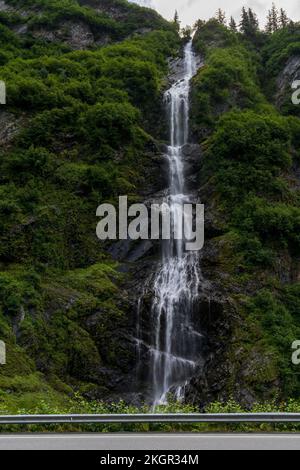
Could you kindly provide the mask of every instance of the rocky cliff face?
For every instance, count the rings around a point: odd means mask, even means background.
[[[58,1],[0,0],[0,46],[1,78],[7,83],[7,104],[0,109],[1,173],[0,328],[0,337],[7,345],[7,365],[0,369],[0,390],[17,403],[31,390],[33,400],[61,400],[77,391],[89,399],[118,400],[136,389],[134,368],[136,363],[136,298],[133,290],[133,265],[139,269],[153,247],[148,245],[122,244],[110,247],[97,239],[95,231],[98,220],[94,214],[99,204],[109,201],[117,204],[118,196],[128,194],[132,200],[149,198],[163,187],[161,167],[161,147],[163,115],[161,93],[167,68],[167,59],[175,53],[180,41],[174,28],[156,13],[119,0],[69,1],[67,6]],[[16,392],[14,383],[20,379],[22,390]]]
[[[130,278],[127,289],[130,295],[135,318],[136,329],[133,336],[136,347],[136,362],[132,381],[128,380],[128,384],[132,384],[133,388],[127,398],[137,403],[141,403],[152,398],[151,393],[150,375],[151,365],[151,346],[155,327],[152,316],[152,307],[154,300],[154,279],[161,262],[161,244],[157,241],[149,241],[135,242],[129,241],[118,242],[109,249],[115,259],[122,263],[122,270],[130,272]],[[167,147],[163,144],[158,144],[156,160],[151,159],[152,164],[147,170],[148,174],[147,181],[152,183],[148,183],[141,194],[144,198],[144,203],[150,208],[151,203],[162,204],[168,191],[169,183],[169,167],[166,159]],[[193,194],[193,200],[197,200],[198,177],[201,160],[201,150],[198,144],[186,144],[183,149],[183,155],[185,171],[185,181],[189,194]],[[170,71],[167,88],[175,82],[182,76],[183,59],[170,60]],[[167,138],[168,130],[166,124],[169,120],[165,109],[161,120],[164,120],[163,131],[157,134],[157,138]],[[196,301],[193,322],[200,328],[199,314],[197,302]],[[205,298],[203,282],[201,295]],[[199,67],[201,63],[200,57],[198,63]]]
[[[276,301],[269,307],[267,302],[257,309],[262,321],[269,314],[274,316],[270,323],[276,322],[276,302],[282,290],[296,288],[298,259],[297,250],[289,249],[279,243],[272,246],[274,259],[271,264],[255,264],[250,267],[244,262],[234,215],[239,198],[228,207],[220,196],[229,174],[233,174],[235,165],[242,165],[242,147],[232,147],[220,171],[222,150],[217,146],[209,155],[207,151],[219,129],[222,135],[222,117],[234,115],[233,109],[237,110],[237,120],[241,118],[245,109],[251,109],[266,101],[259,90],[253,87],[246,101],[248,82],[243,83],[243,77],[235,75],[237,64],[231,63],[229,58],[233,56],[234,39],[224,30],[213,22],[204,26],[195,37],[195,45],[206,50],[207,63],[194,80],[194,90],[192,94],[192,128],[200,142],[203,153],[199,174],[199,198],[205,205],[205,244],[200,261],[204,284],[197,311],[201,330],[206,338],[206,352],[203,362],[186,390],[186,400],[203,407],[212,401],[219,400],[225,402],[231,398],[249,408],[255,402],[271,400],[289,386],[293,387],[292,370],[288,380],[279,366],[280,362],[285,364],[287,370],[290,366],[290,344],[287,338],[284,351],[274,353],[276,346],[269,347],[267,337],[261,341],[265,333],[269,334],[267,325],[261,326],[249,306],[256,297],[258,292],[265,292],[276,278],[276,285],[267,299],[274,297]],[[279,107],[283,95],[291,97],[290,89],[291,81],[299,77],[299,56],[290,58],[277,80]],[[290,189],[295,195],[298,166],[296,157],[285,176]],[[287,327],[279,333],[273,333],[273,337],[282,335],[287,336],[291,330]],[[222,69],[226,70],[226,86],[222,89]],[[221,146],[230,140],[228,126]],[[253,158],[246,163],[250,171],[253,163]],[[203,35],[207,37],[205,49],[202,39]],[[263,190],[260,186],[257,193],[260,198]],[[226,50],[232,40],[230,55]],[[235,51],[238,56],[242,52],[237,46]],[[209,84],[218,82],[220,89]],[[246,74],[248,80],[251,76],[250,69]],[[238,221],[244,219],[241,211]],[[229,79],[231,67],[233,80]],[[251,236],[247,232],[246,236],[249,241]],[[230,130],[236,125],[231,122]],[[263,201],[268,201],[268,194]],[[241,60],[237,66],[242,67]],[[232,192],[229,185],[227,191]]]
[[[0,112],[0,140],[2,146],[7,148],[13,141],[22,128],[24,124],[24,118],[18,118],[13,114],[9,113],[5,111]]]
[[[154,10],[141,9],[137,6],[124,1],[112,0],[85,0],[75,1],[72,7],[66,8],[58,2],[45,2],[41,0],[34,2],[29,2],[25,0],[0,0],[0,11],[5,15],[14,32],[21,36],[29,34],[37,40],[41,39],[49,42],[62,43],[74,50],[83,50],[88,48],[102,46],[125,38],[133,34],[143,34],[159,28],[171,28]]]
[[[178,53],[178,37],[170,25],[153,12],[116,0],[82,0],[66,13],[57,2],[0,0],[2,28],[8,46],[1,56],[11,95],[9,107],[0,111],[0,137],[2,145],[1,178],[0,338],[8,343],[8,364],[0,373],[0,390],[15,397],[17,384],[22,383],[22,392],[71,394],[76,390],[91,399],[117,400],[121,398],[139,404],[147,397],[149,356],[147,345],[151,329],[152,281],[160,262],[160,243],[150,241],[122,241],[102,245],[95,238],[95,208],[102,201],[117,201],[117,196],[127,193],[134,202],[161,203],[166,193],[168,175],[165,155],[168,132],[162,93],[181,74],[182,60],[169,57]],[[203,277],[193,307],[193,322],[202,337],[203,355],[186,391],[186,400],[202,407],[217,399],[225,401],[232,397],[247,406],[258,400],[273,398],[284,386],[283,372],[290,378],[289,357],[282,355],[283,331],[289,331],[288,342],[297,334],[298,309],[296,284],[300,278],[298,239],[299,163],[299,134],[296,120],[287,119],[285,128],[275,109],[267,116],[270,105],[259,89],[253,56],[227,29],[212,21],[207,26],[206,63],[193,82],[191,124],[194,143],[183,148],[187,185],[194,198],[206,205],[205,245],[198,263]],[[290,58],[278,79],[278,105],[292,80],[299,78],[299,56]],[[256,214],[259,226],[252,238],[243,236],[257,221],[251,219],[253,203],[239,207],[245,184],[252,185],[248,191],[261,203]],[[210,136],[221,138],[225,132],[226,139],[209,155]],[[225,186],[230,198],[237,187],[239,192],[234,204],[225,204],[222,197]],[[266,133],[268,143],[277,142],[270,150],[260,139],[261,130]],[[271,290],[256,304],[257,292]],[[102,49],[97,46],[117,41],[118,45]],[[231,142],[233,148],[224,159],[222,154]],[[223,116],[233,120],[224,130]],[[277,159],[286,163],[277,170],[274,151]],[[167,56],[171,73],[165,77]],[[264,245],[270,231],[275,239]],[[137,32],[132,41],[119,42]],[[269,192],[264,192],[270,181],[274,183]],[[264,182],[256,188],[256,178]],[[157,34],[146,34],[157,27]],[[244,258],[252,256],[250,266]]]

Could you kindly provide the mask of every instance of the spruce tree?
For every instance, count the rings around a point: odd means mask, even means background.
[[[245,8],[244,6],[242,9],[242,14],[240,24],[240,28],[241,32],[247,35],[249,31],[249,18],[248,13]]]
[[[235,19],[231,16],[229,25],[230,29],[234,32],[237,32],[237,25]]]
[[[255,12],[250,8],[248,10],[249,27],[249,31],[251,34],[255,34],[258,30],[259,29],[259,25],[258,18]]]
[[[180,30],[180,26],[179,15],[177,10],[175,10],[174,19],[174,23],[176,26],[178,31]]]
[[[243,34],[250,39],[254,39],[259,29],[259,24],[257,16],[255,12],[250,8],[247,11],[244,6],[242,10],[242,15],[240,24],[240,28]]]
[[[193,30],[196,31],[201,28],[205,25],[205,21],[204,20],[198,19],[195,23],[193,27]]]
[[[216,16],[217,21],[221,24],[224,25],[226,24],[226,14],[220,7],[217,11]]]
[[[182,38],[186,41],[188,41],[192,39],[192,36],[193,30],[191,26],[186,26],[186,27],[181,29],[181,34]]]
[[[177,10],[175,10],[174,19],[174,23],[179,23],[179,15]]]
[[[275,3],[273,3],[272,6],[271,11],[270,9],[268,13],[267,20],[266,31],[269,33],[273,33],[278,30],[281,24],[281,18]],[[283,9],[282,11],[282,15],[283,13],[282,19],[283,21],[288,23],[287,15],[285,19],[286,14]]]
[[[269,10],[268,12],[266,28],[266,32],[269,34],[271,34],[273,31],[273,27],[271,11]]]
[[[289,25],[289,19],[285,10],[281,8],[280,11],[279,19],[280,27],[283,28]]]
[[[278,10],[275,4],[275,3],[272,4],[271,13],[270,11],[271,15],[272,33],[278,30],[279,28],[279,15]]]

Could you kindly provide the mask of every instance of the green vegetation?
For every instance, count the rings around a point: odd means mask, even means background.
[[[236,424],[209,424],[205,423],[191,424],[175,424],[169,423],[156,424],[152,423],[128,424],[83,424],[77,425],[73,424],[27,425],[5,425],[0,426],[0,432],[97,432],[137,432],[141,433],[154,432],[299,432],[299,424],[262,423]],[[53,405],[50,399],[37,401],[37,403],[30,407],[26,406],[26,413],[35,414],[127,414],[148,413],[152,411],[148,406],[137,407],[129,405],[122,401],[111,404],[98,401],[87,401],[77,394],[72,400],[61,401]],[[227,402],[212,402],[205,411],[209,413],[248,413],[285,412],[300,413],[300,405],[298,401],[292,400],[278,404],[274,401],[264,404],[255,404],[249,409],[244,408],[232,399]],[[171,403],[157,408],[157,413],[199,413],[199,409],[192,405],[187,405],[169,402]],[[24,409],[7,406],[0,406],[0,414],[6,414],[13,409],[13,414],[22,414]]]
[[[300,117],[299,106],[295,106],[291,101],[292,88],[291,87],[292,83],[297,77],[297,63],[300,53],[300,29],[299,24],[289,24],[286,28],[276,31],[269,39],[266,43],[263,49],[262,54],[265,71],[265,75],[262,81],[267,94],[270,97],[274,96],[282,114]],[[285,77],[282,73],[287,66],[290,69]],[[281,83],[279,90],[277,89],[279,77]],[[295,67],[292,66],[295,62]]]
[[[253,49],[253,42],[244,34],[230,31],[216,20],[200,25],[195,37],[195,45],[201,52],[203,36],[208,46],[205,51],[206,64],[194,80],[192,119],[194,133],[201,139],[204,150],[204,158],[199,178],[202,185],[210,196],[206,204],[217,206],[219,211],[213,213],[214,222],[222,233],[217,242],[226,249],[218,255],[222,267],[229,275],[224,282],[228,293],[234,300],[240,316],[243,320],[242,326],[235,326],[235,341],[230,358],[234,362],[234,349],[238,344],[243,345],[240,355],[241,364],[251,363],[251,357],[259,357],[262,364],[268,358],[261,375],[258,364],[246,385],[258,395],[265,392],[263,385],[265,381],[269,382],[269,391],[275,382],[279,380],[281,397],[297,397],[299,393],[299,377],[291,360],[291,344],[299,335],[299,290],[299,267],[300,193],[292,174],[299,161],[299,130],[300,122],[296,117],[284,116],[270,103],[270,94],[264,95],[261,90],[262,63],[266,62],[266,70],[269,75],[277,76],[294,50],[290,35],[292,27],[296,38],[299,26],[291,25],[265,38],[265,44],[262,55]]]
[[[97,1],[91,0],[80,1],[74,0],[6,0],[7,4],[16,9],[16,13],[2,13],[3,21],[7,24],[26,24],[28,31],[34,35],[43,28],[47,31],[60,31],[63,36],[64,30],[70,22],[84,25],[94,37],[96,41],[101,40],[108,36],[110,40],[117,41],[124,39],[132,33],[142,31],[143,29],[160,30],[174,30],[171,25],[164,20],[154,11],[139,7],[124,0],[101,0],[101,5],[99,6]],[[111,14],[112,6],[117,10],[116,17]],[[68,35],[65,30],[65,36],[68,37]],[[22,15],[18,12],[22,11]]]
[[[17,11],[0,14],[0,47],[1,79],[6,82],[8,99],[3,122],[9,131],[11,122],[16,123],[16,133],[4,140],[0,153],[0,227],[0,338],[7,343],[7,365],[0,368],[0,398],[11,410],[28,409],[41,400],[54,407],[62,404],[77,390],[89,397],[108,396],[106,369],[126,372],[132,359],[123,343],[125,328],[130,322],[128,301],[121,287],[123,280],[117,264],[113,264],[105,253],[103,245],[96,238],[96,209],[103,201],[115,201],[119,195],[128,194],[134,199],[145,181],[144,168],[151,157],[147,148],[154,140],[149,133],[151,113],[160,102],[167,69],[167,58],[178,53],[179,39],[176,29],[154,12],[120,0],[102,0],[103,13],[96,13],[93,2],[8,0],[8,5]],[[83,22],[94,34],[94,43],[82,50],[73,50],[68,21]],[[121,16],[122,22],[110,15],[112,3]],[[28,29],[21,35],[14,32],[14,25]],[[57,33],[62,23],[66,29],[65,36]],[[47,32],[40,36],[37,31]]]
[[[168,71],[168,59],[180,53],[179,18],[170,24],[154,12],[120,0],[37,0],[5,0],[11,9],[0,14],[0,79],[7,83],[8,104],[0,113],[3,139],[0,154],[0,336],[7,344],[7,365],[0,369],[0,412],[137,412],[126,404],[104,405],[103,400],[112,398],[115,376],[130,372],[134,359],[124,344],[124,336],[131,333],[132,307],[123,284],[127,277],[109,257],[95,235],[97,206],[103,202],[115,202],[119,195],[126,194],[134,201],[148,182],[155,144],[153,135],[159,136],[161,101]],[[217,19],[198,23],[194,41],[195,48],[205,59],[205,64],[194,79],[191,97],[191,126],[193,134],[203,148],[199,185],[213,220],[212,243],[220,247],[214,267],[222,270],[222,289],[234,307],[236,323],[232,325],[232,337],[226,353],[231,361],[233,372],[226,386],[230,397],[234,380],[240,380],[239,367],[246,363],[251,372],[244,380],[252,396],[273,399],[269,404],[253,405],[253,411],[299,410],[298,402],[279,404],[299,395],[299,380],[291,361],[291,343],[300,336],[299,307],[300,196],[299,192],[300,108],[291,105],[288,81],[278,89],[278,78],[289,61],[299,56],[300,26],[289,21],[283,11],[277,19],[275,10],[270,12],[268,31],[261,32],[254,11],[243,9],[240,27],[232,19],[228,29],[224,13],[219,9]],[[249,411],[232,402],[211,404],[205,411]],[[194,406],[171,404],[164,411],[198,411]],[[172,426],[143,426],[134,429],[173,430]],[[213,430],[217,428],[197,424],[192,430]],[[258,428],[244,425],[225,429],[252,430]],[[183,31],[184,40],[190,37],[191,30]],[[259,430],[271,430],[270,426],[262,425]],[[74,35],[74,24],[78,26],[80,32]],[[100,428],[118,430],[118,426]]]

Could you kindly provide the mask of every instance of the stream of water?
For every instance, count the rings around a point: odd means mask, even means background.
[[[185,386],[194,373],[201,340],[201,335],[194,329],[192,320],[193,304],[198,294],[200,279],[198,269],[198,254],[194,252],[185,252],[184,248],[185,240],[176,240],[174,234],[170,240],[163,242],[161,266],[156,274],[154,282],[154,299],[152,307],[153,345],[150,349],[151,358],[150,363],[154,406],[167,403],[168,395],[173,394],[179,401],[184,398]],[[191,41],[185,46],[184,55],[184,69],[183,76],[165,93],[165,99],[168,112],[170,131],[170,144],[168,148],[167,157],[169,168],[169,188],[167,202],[170,208],[173,229],[173,235],[182,222],[182,209],[184,204],[191,202],[185,186],[183,148],[189,141],[189,104],[191,79],[196,74],[197,64]]]

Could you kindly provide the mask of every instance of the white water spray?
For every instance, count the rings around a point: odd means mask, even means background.
[[[154,300],[152,308],[152,321],[154,332],[153,345],[150,349],[151,361],[151,375],[154,405],[166,404],[169,392],[179,400],[183,399],[187,383],[194,373],[202,336],[194,329],[192,320],[193,306],[198,294],[200,280],[198,268],[198,255],[194,252],[185,253],[184,248],[185,240],[176,240],[174,236],[171,240],[163,243],[162,264],[156,275],[154,282]],[[182,78],[178,81],[167,91],[165,95],[170,123],[170,144],[168,148],[167,157],[169,165],[169,195],[166,201],[170,208],[174,235],[182,222],[183,204],[191,202],[190,197],[186,192],[184,177],[183,146],[188,143],[189,135],[189,109],[190,83],[197,70],[197,65],[192,46],[192,40],[186,46],[184,52],[184,72]]]

